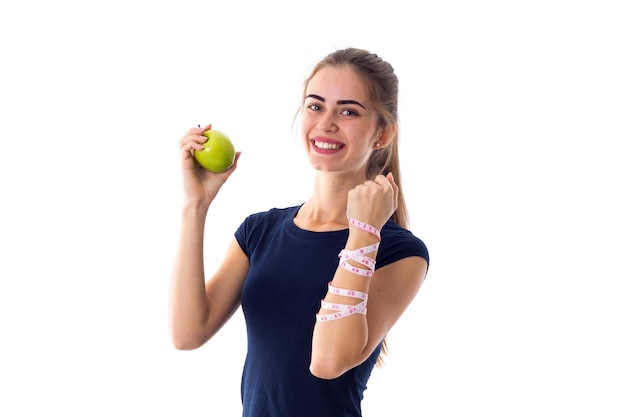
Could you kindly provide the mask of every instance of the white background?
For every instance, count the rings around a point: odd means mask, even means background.
[[[0,198],[0,383],[1,416],[63,415],[68,416],[239,416],[239,379],[245,351],[245,328],[239,312],[209,344],[193,352],[175,352],[166,334],[168,286],[177,237],[181,197],[177,142],[191,125],[210,123],[229,134],[243,154],[236,171],[211,210],[207,234],[207,265],[214,267],[231,235],[247,213],[300,203],[308,197],[313,174],[303,157],[292,123],[306,72],[316,60],[336,48],[354,46],[372,50],[393,64],[400,79],[403,177],[414,231],[431,249],[431,269],[421,292],[389,336],[390,353],[385,367],[374,370],[363,406],[365,416],[625,416],[626,410],[624,215],[626,80],[626,16],[615,1],[321,1],[311,2],[200,1],[4,2],[0,8]]]

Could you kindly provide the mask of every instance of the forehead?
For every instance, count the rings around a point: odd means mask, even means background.
[[[354,99],[367,100],[367,95],[364,83],[356,72],[348,66],[336,67],[328,66],[322,68],[316,72],[307,85],[306,94],[316,94],[321,96],[328,100]]]

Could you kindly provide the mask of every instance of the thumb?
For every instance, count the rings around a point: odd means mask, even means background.
[[[395,183],[395,179],[391,171],[386,175],[386,179],[388,180],[392,187],[394,191],[394,200],[396,201],[396,205],[397,205],[397,201],[399,194],[399,186]]]

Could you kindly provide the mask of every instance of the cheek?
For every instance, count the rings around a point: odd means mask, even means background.
[[[313,116],[309,113],[311,112],[303,111],[300,116],[300,125],[303,129],[309,127],[313,122]]]
[[[311,116],[305,113],[301,115],[299,124],[299,128],[301,136],[305,139],[307,139],[309,135],[309,134],[315,125],[315,122]]]
[[[305,120],[304,118],[301,118],[297,126],[297,135],[299,138],[300,142],[304,144],[308,143],[308,139],[310,131],[309,126]]]

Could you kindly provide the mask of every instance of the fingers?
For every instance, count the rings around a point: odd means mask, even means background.
[[[398,207],[398,202],[399,188],[395,182],[394,176],[390,173],[385,176],[381,175],[376,176],[373,180],[368,180],[352,189],[348,193],[348,211],[351,216],[380,227],[391,217]]]
[[[201,127],[198,123],[198,127],[191,128],[179,141],[179,145],[183,154],[187,154],[193,156],[195,150],[199,150],[203,149],[202,144],[208,139],[202,134],[212,128],[211,124]]]
[[[381,203],[385,201],[389,202],[394,201],[396,192],[392,185],[385,177],[379,176],[374,180],[370,180],[358,185],[349,191],[348,194],[349,201],[363,207],[373,206],[378,206],[377,201]]]
[[[235,153],[235,157],[233,163],[225,172],[228,176],[237,168],[237,164],[241,154],[241,151],[236,151]]]
[[[397,203],[399,192],[399,186],[395,183],[395,179],[392,172],[389,172],[385,178],[391,185],[393,189],[394,195],[394,199],[396,207],[397,209]]]
[[[194,138],[202,143],[208,139],[203,135],[206,131],[211,130],[213,124],[206,125],[205,127],[201,127],[199,123],[197,127],[191,128],[180,140],[181,146],[185,142],[187,142],[189,138]]]
[[[377,175],[373,180],[369,180],[362,184],[356,187],[378,187],[381,191],[386,192],[392,192],[397,195],[398,187],[394,180],[393,174],[390,172],[385,176],[381,175]]]
[[[386,176],[385,178],[391,183],[394,185],[395,185],[395,179],[392,172],[389,172]]]

